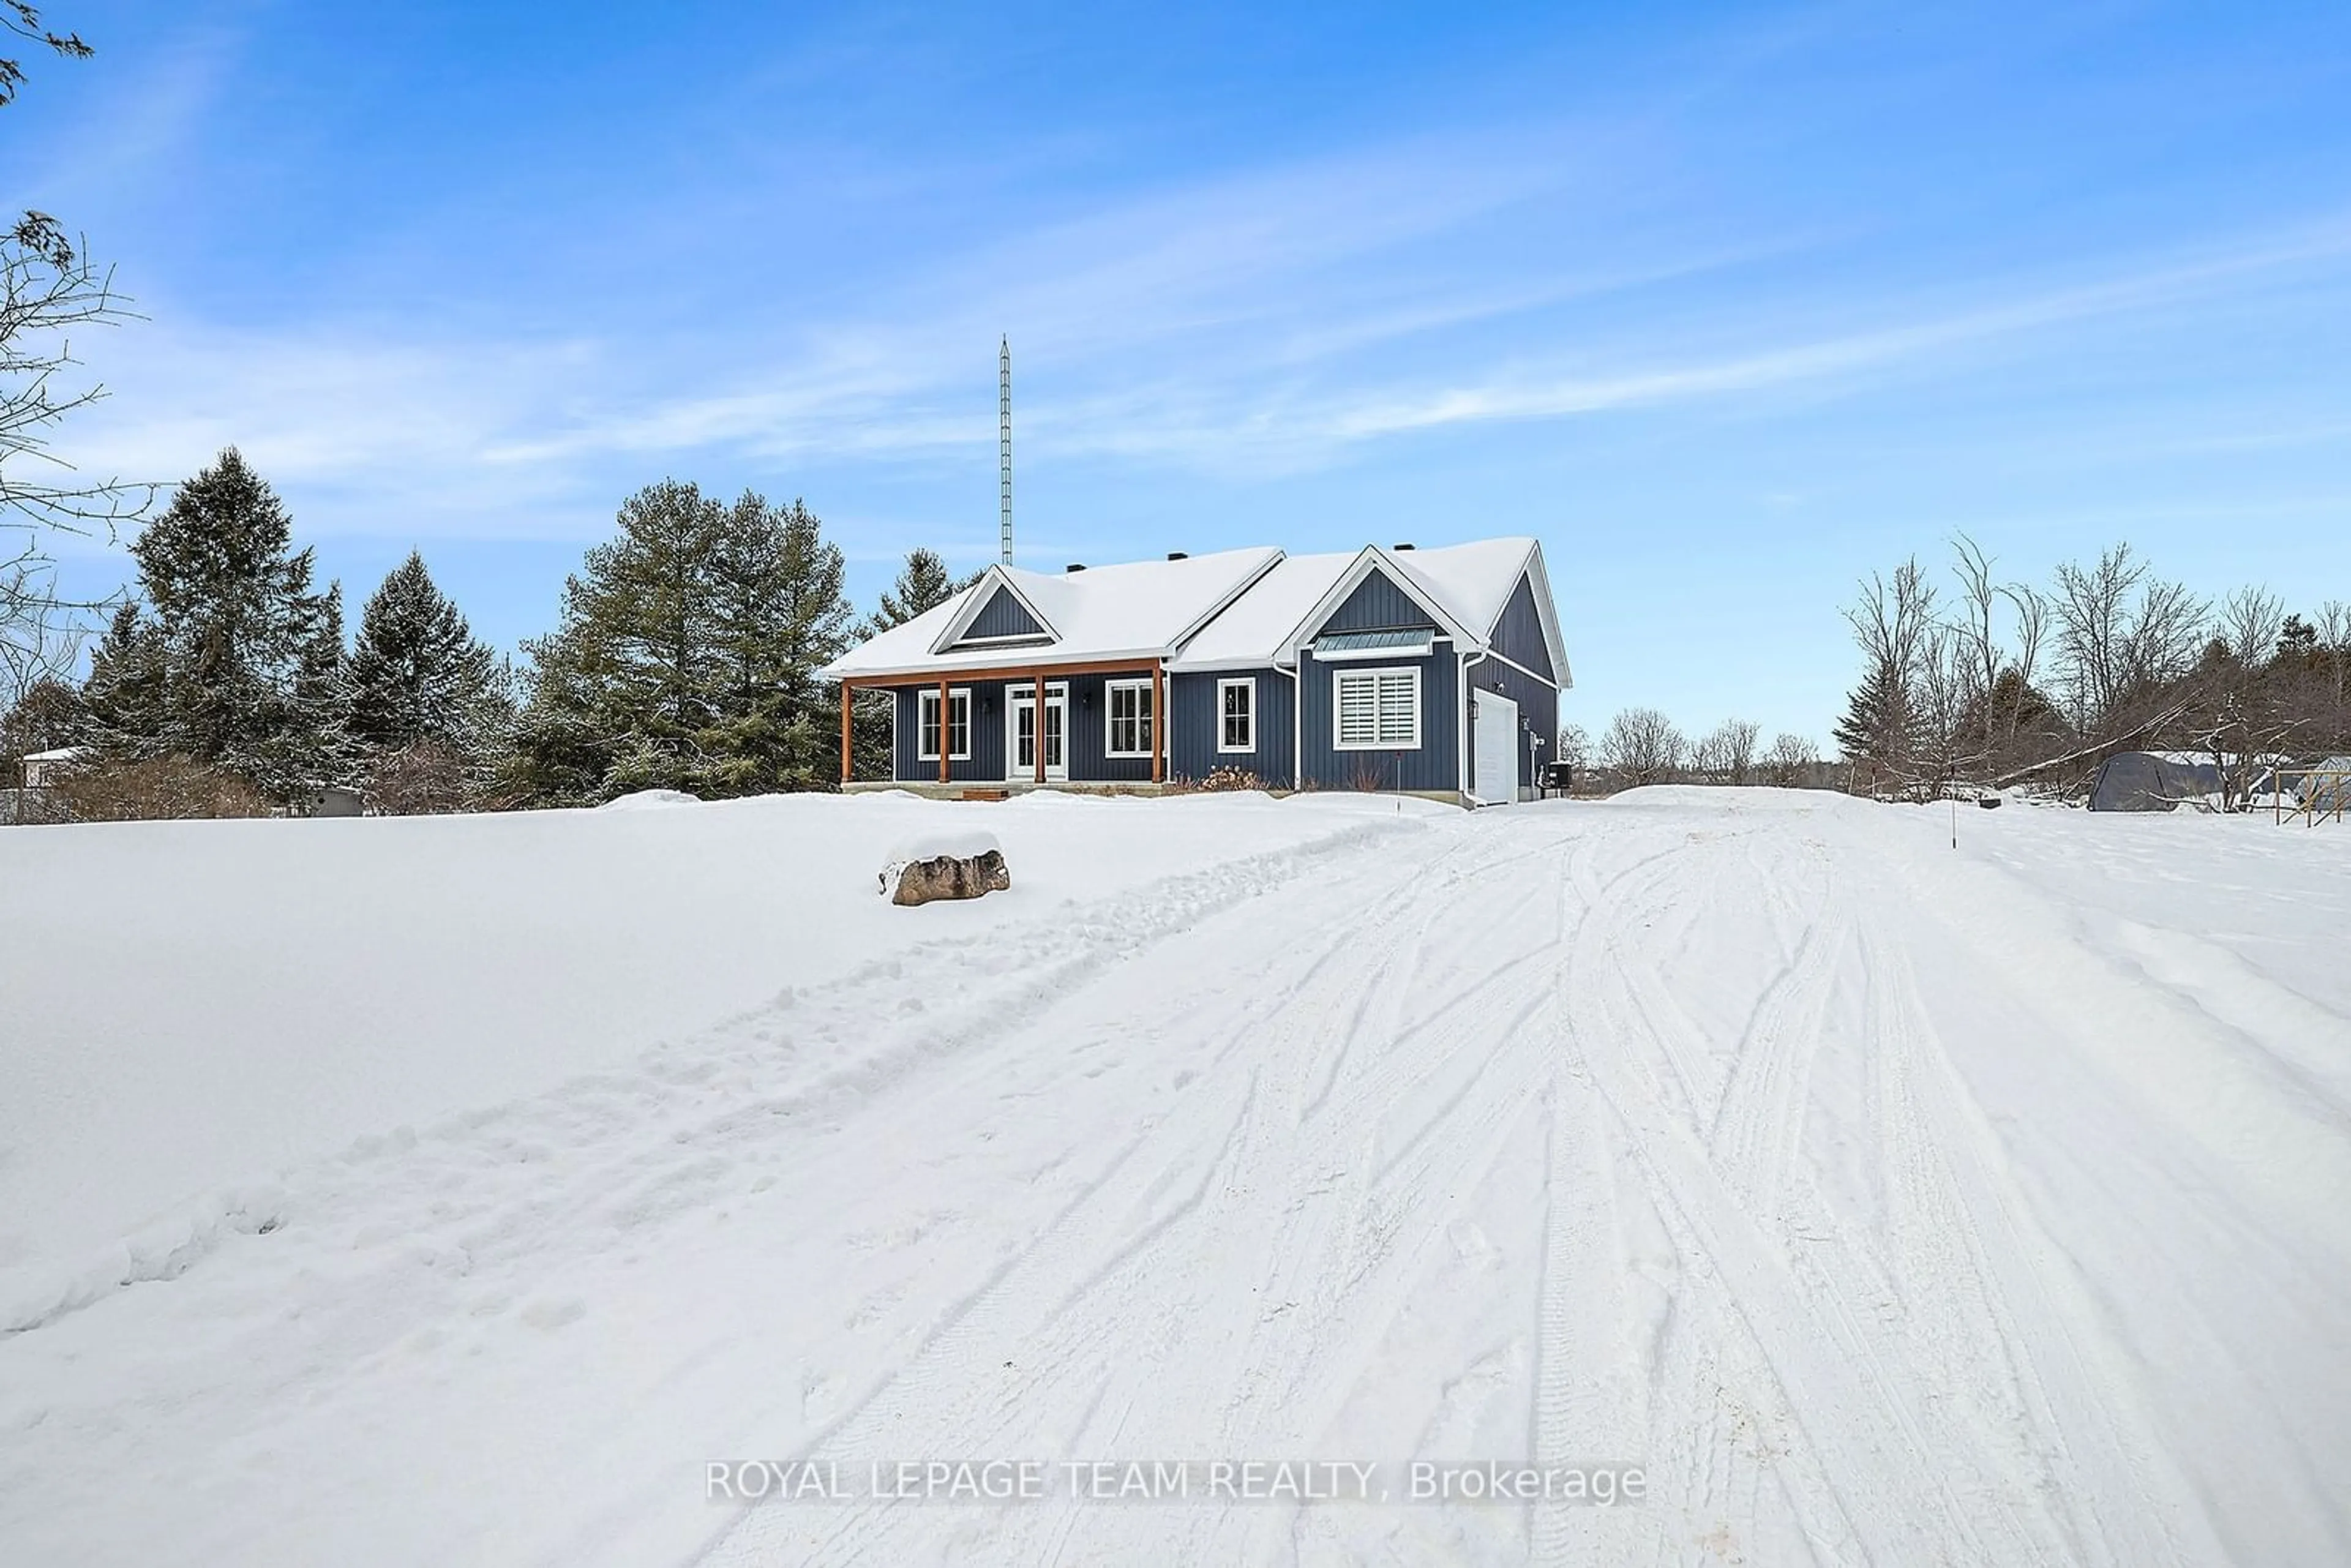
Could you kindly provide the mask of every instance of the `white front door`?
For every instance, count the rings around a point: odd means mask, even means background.
[[[1472,794],[1484,804],[1515,803],[1518,793],[1518,760],[1520,750],[1518,704],[1491,691],[1474,691],[1474,706]]]
[[[1034,684],[1008,686],[1008,763],[1009,782],[1036,780],[1038,730]],[[1067,688],[1065,683],[1047,685],[1042,739],[1046,780],[1067,779]]]

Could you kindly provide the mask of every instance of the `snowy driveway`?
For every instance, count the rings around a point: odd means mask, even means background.
[[[176,1278],[119,1291],[0,1342],[0,1557],[12,1562],[1285,1562],[2325,1563],[2351,1560],[2351,1043],[2325,956],[2275,944],[2264,905],[2344,899],[2351,866],[2331,843],[2265,863],[2276,841],[2012,810],[1970,821],[1955,855],[1938,816],[1821,798],[1660,792],[1646,800],[1375,821],[1040,921],[956,932],[560,1091],[287,1174],[266,1234],[228,1236]],[[703,1496],[710,1459],[930,1458],[1635,1461],[1650,1494],[1637,1508],[1328,1503],[730,1504]],[[2237,904],[2182,912],[2127,872],[2245,866]],[[2115,859],[2106,873],[2070,880],[2062,850],[2090,831]]]

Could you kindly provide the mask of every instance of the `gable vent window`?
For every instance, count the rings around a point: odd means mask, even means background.
[[[1335,748],[1342,751],[1420,747],[1420,670],[1407,667],[1334,673]]]

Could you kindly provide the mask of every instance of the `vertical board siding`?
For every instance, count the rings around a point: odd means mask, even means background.
[[[950,761],[950,782],[1002,783],[1006,774],[1006,729],[1003,680],[959,681],[949,678],[949,690],[969,688],[972,697],[972,756],[968,758]],[[893,779],[901,782],[935,782],[938,777],[936,758],[919,759],[919,690],[937,690],[936,683],[925,683],[920,687],[895,687],[896,737]]]
[[[1437,623],[1387,575],[1375,568],[1319,628],[1313,628],[1316,632],[1427,628],[1437,629]]]
[[[1320,788],[1453,791],[1460,789],[1458,759],[1459,665],[1449,639],[1439,638],[1431,655],[1418,660],[1388,660],[1324,664],[1303,653],[1301,659],[1299,749],[1302,781]],[[1416,749],[1337,750],[1334,742],[1332,712],[1338,672],[1401,666],[1421,670],[1421,746]]]
[[[1044,630],[1012,594],[999,585],[993,591],[989,599],[961,635],[962,640],[1019,635],[1042,635]]]
[[[1170,676],[1172,720],[1171,777],[1197,780],[1219,767],[1242,767],[1270,787],[1287,788],[1292,786],[1293,683],[1287,674],[1270,667],[1212,673],[1180,674]],[[1245,753],[1226,753],[1217,749],[1222,724],[1217,683],[1231,678],[1253,678],[1256,688],[1255,749]]]
[[[1557,675],[1543,635],[1531,573],[1522,573],[1489,638],[1496,651],[1537,674],[1555,680]]]
[[[1151,758],[1112,758],[1107,756],[1108,723],[1106,687],[1112,681],[1139,679],[1148,683],[1148,670],[1113,674],[1073,674],[1068,678],[1070,707],[1070,779],[1074,781],[1108,782],[1150,782],[1153,774]]]

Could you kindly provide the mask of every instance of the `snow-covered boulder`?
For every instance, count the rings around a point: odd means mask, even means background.
[[[995,835],[985,831],[933,832],[900,841],[888,852],[880,879],[880,893],[895,904],[912,906],[940,899],[967,899],[1010,888],[1008,870]]]

